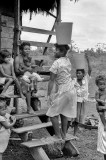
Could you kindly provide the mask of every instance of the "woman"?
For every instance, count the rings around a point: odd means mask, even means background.
[[[23,42],[20,47],[20,53],[15,59],[14,63],[15,73],[20,82],[20,84],[22,88],[23,94],[25,95],[27,104],[27,112],[31,114],[31,113],[35,113],[34,112],[30,104],[31,104],[31,86],[22,79],[22,77],[26,71],[32,72],[33,69],[31,67],[31,57],[29,57],[30,51],[30,43],[28,42]]]
[[[48,85],[48,90],[47,97],[48,95],[48,100],[50,107],[48,110],[46,115],[49,116],[53,125],[55,133],[54,138],[59,139],[65,139],[67,130],[68,118],[76,118],[77,113],[76,108],[77,110],[77,97],[73,82],[71,78],[71,64],[69,59],[66,55],[69,49],[68,45],[61,45],[55,44],[56,48],[55,57],[56,59],[50,69],[51,74],[50,75],[50,79]],[[57,88],[57,92],[54,96],[51,96],[52,91],[54,84],[55,82],[58,89]],[[61,129],[60,131],[59,124],[59,116],[60,114],[61,122]]]

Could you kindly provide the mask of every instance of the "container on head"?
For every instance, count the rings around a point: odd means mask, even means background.
[[[57,42],[56,43],[61,45],[66,44],[70,44],[71,42],[72,33],[72,29],[73,23],[71,22],[58,22],[58,24],[57,22],[55,26],[56,36],[56,40]]]

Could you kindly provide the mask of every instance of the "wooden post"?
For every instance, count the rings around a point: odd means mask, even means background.
[[[52,36],[53,35],[49,35],[47,42],[48,43],[49,43]],[[54,31],[54,29],[57,18],[56,19],[53,26],[51,31]],[[44,55],[47,49],[47,47],[45,47],[43,52],[43,56]],[[43,59],[42,61],[41,59],[40,66],[42,66]]]
[[[19,46],[20,32],[20,0],[15,0],[14,13],[14,18],[15,16],[14,21],[14,41],[13,45],[14,59],[18,53],[19,55]]]
[[[19,46],[20,32],[20,0],[15,0],[14,13],[14,39],[13,46],[14,60],[15,58],[19,53]],[[19,111],[18,104],[18,100],[16,97],[14,100],[14,107],[16,107],[16,112],[18,115]]]
[[[57,0],[57,22],[61,22],[61,0]]]
[[[1,38],[2,26],[2,21],[1,17],[2,15],[0,11],[0,51],[1,49]]]

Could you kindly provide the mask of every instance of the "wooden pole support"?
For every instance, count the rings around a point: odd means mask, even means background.
[[[35,160],[50,160],[46,153],[45,152],[42,147],[37,147],[35,148],[29,148],[31,154],[34,159]]]

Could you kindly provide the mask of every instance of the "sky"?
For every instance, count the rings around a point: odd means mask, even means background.
[[[83,50],[89,48],[93,48],[95,47],[97,43],[106,43],[106,0],[79,0],[79,1],[75,3],[74,1],[66,0],[60,0],[62,1],[61,6],[61,18],[62,22],[73,22],[72,37],[72,39],[78,47],[79,49]],[[51,17],[52,16],[47,16],[44,14],[33,14],[32,19],[31,21],[29,18],[29,13],[25,14],[23,14],[23,17],[22,22],[23,26],[27,26],[31,27],[36,28],[51,30],[54,23],[55,18]],[[23,40],[38,41],[42,42],[46,42],[48,37],[47,35],[43,35],[34,33],[22,32],[21,39]],[[55,43],[56,43],[56,37],[54,36],[52,36],[52,38],[50,42]],[[55,15],[55,10],[53,14]]]

